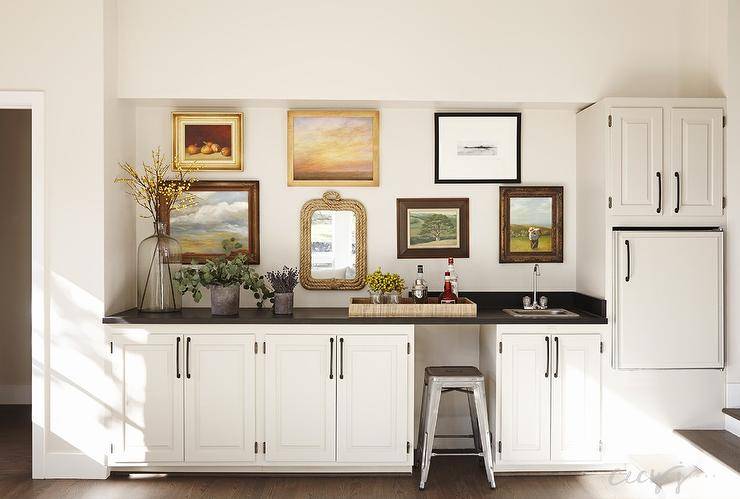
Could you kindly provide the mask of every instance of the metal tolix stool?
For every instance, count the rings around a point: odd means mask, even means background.
[[[423,490],[426,484],[432,456],[467,455],[483,457],[486,474],[491,488],[495,488],[491,442],[487,412],[484,381],[484,376],[476,367],[466,366],[441,366],[439,367],[426,367],[425,372],[418,440],[418,457],[421,467],[421,477],[419,489]],[[435,435],[439,405],[442,393],[455,391],[467,393],[472,429],[472,434],[462,435]],[[475,452],[465,453],[436,453],[433,447],[434,438],[470,438],[474,440]]]

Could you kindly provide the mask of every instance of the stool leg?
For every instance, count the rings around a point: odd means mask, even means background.
[[[420,463],[423,455],[423,449],[425,426],[426,419],[427,417],[426,412],[428,409],[428,395],[429,391],[426,382],[425,382],[423,387],[420,412],[418,433],[414,463]]]
[[[482,448],[481,441],[481,436],[479,428],[479,424],[477,416],[477,412],[475,404],[474,394],[471,390],[467,395],[473,437],[474,443],[474,447],[477,452],[481,452]]]
[[[441,395],[441,386],[437,383],[432,382],[427,388],[428,392],[428,408],[426,412],[421,463],[421,476],[419,488],[422,491],[425,487],[429,472],[434,442],[439,404]]]
[[[486,405],[485,388],[483,382],[477,383],[474,389],[474,395],[477,412],[480,433],[486,473],[491,488],[495,488],[495,483],[493,471],[493,456],[491,446],[491,436],[490,432]]]

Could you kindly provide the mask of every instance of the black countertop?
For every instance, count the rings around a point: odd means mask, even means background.
[[[358,324],[414,324],[423,325],[448,324],[606,324],[606,301],[577,293],[563,292],[542,293],[550,297],[550,308],[565,308],[579,314],[579,318],[515,318],[503,312],[502,308],[520,308],[519,301],[523,293],[462,293],[478,304],[477,317],[463,318],[399,317],[357,318],[348,316],[348,308],[340,307],[331,307],[295,308],[293,315],[283,316],[274,315],[271,308],[241,308],[238,316],[213,316],[209,307],[183,308],[181,312],[173,313],[139,313],[135,308],[105,317],[102,323],[109,324]]]

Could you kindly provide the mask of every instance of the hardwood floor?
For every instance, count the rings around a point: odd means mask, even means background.
[[[70,498],[120,498],[127,499],[150,498],[237,498],[344,497],[381,498],[391,496],[438,498],[447,497],[540,498],[547,499],[640,498],[655,497],[651,490],[625,483],[623,475],[611,476],[607,474],[564,476],[496,476],[497,490],[489,489],[483,472],[475,459],[455,457],[434,458],[427,487],[424,492],[418,491],[418,475],[410,476],[260,476],[228,475],[148,475],[141,477],[114,475],[103,481],[71,480],[30,480],[30,408],[26,406],[0,406],[0,497],[39,498],[59,499]]]

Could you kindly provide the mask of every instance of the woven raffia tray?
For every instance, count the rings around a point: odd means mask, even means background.
[[[349,317],[477,317],[477,305],[473,302],[466,298],[462,298],[455,304],[440,304],[437,298],[430,298],[429,303],[421,304],[416,304],[409,298],[401,298],[399,304],[372,304],[369,298],[351,298],[349,309]]]

